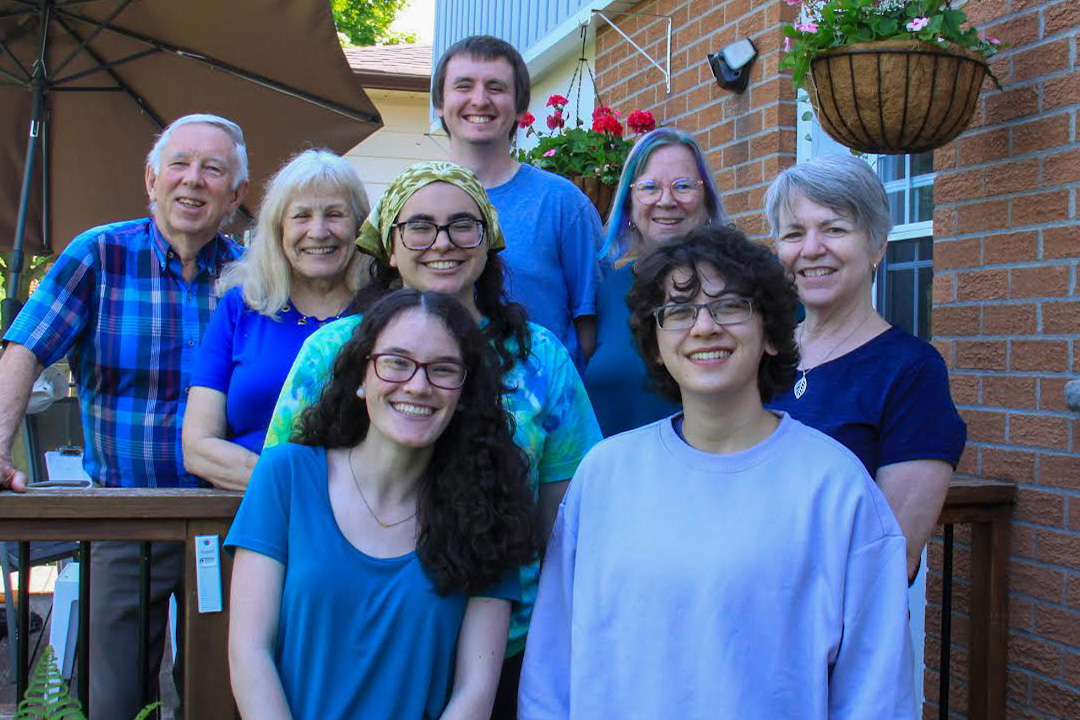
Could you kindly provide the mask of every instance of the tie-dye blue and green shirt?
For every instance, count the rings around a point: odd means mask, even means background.
[[[553,334],[536,324],[529,323],[531,350],[527,360],[516,363],[502,380],[510,390],[504,397],[507,410],[515,420],[515,441],[527,454],[530,462],[529,481],[535,495],[540,483],[569,480],[586,453],[602,436],[587,394],[570,356]],[[289,373],[277,402],[266,438],[266,447],[289,441],[303,410],[318,400],[331,372],[333,362],[339,350],[351,337],[362,318],[355,316],[330,323],[306,340]],[[532,563],[521,568],[521,602],[514,605],[506,655],[511,656],[523,650],[537,587],[539,565]]]

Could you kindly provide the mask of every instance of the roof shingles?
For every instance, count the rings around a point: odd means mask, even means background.
[[[432,46],[423,44],[398,45],[342,48],[348,63],[362,85],[366,88],[421,91],[429,89],[432,60]]]

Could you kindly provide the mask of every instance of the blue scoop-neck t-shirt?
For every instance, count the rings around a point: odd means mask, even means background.
[[[468,598],[463,592],[439,595],[415,552],[392,558],[373,557],[356,548],[339,529],[329,500],[326,449],[287,443],[264,450],[224,545],[229,548],[245,548],[281,562],[285,568],[274,661],[294,719],[299,720],[418,720],[441,716],[452,688],[457,642]],[[514,600],[521,592],[516,571],[507,572],[504,580],[481,595]]]

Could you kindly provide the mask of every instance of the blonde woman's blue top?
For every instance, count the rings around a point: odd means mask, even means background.
[[[541,483],[569,480],[587,451],[601,439],[601,432],[582,382],[568,353],[551,332],[530,322],[530,352],[526,360],[517,362],[502,378],[509,390],[504,396],[505,407],[515,422],[515,441],[530,459],[529,482],[535,495]],[[266,440],[267,447],[289,441],[305,408],[318,400],[330,376],[333,362],[342,346],[350,339],[363,318],[354,316],[329,324],[312,335],[304,344],[284,384],[272,417]],[[539,570],[538,563],[531,563],[521,568],[521,602],[514,605],[506,656],[515,655],[523,649],[536,593]]]

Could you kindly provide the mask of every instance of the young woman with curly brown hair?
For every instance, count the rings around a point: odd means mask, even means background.
[[[261,457],[225,545],[236,548],[231,597],[230,661],[234,691],[243,717],[325,720],[488,717],[493,703],[510,617],[510,600],[520,597],[519,566],[535,557],[536,507],[526,483],[527,461],[512,439],[512,420],[502,408],[496,358],[468,311],[447,295],[399,289],[372,306],[354,337],[342,348],[320,400],[304,412],[295,442],[268,448]]]

